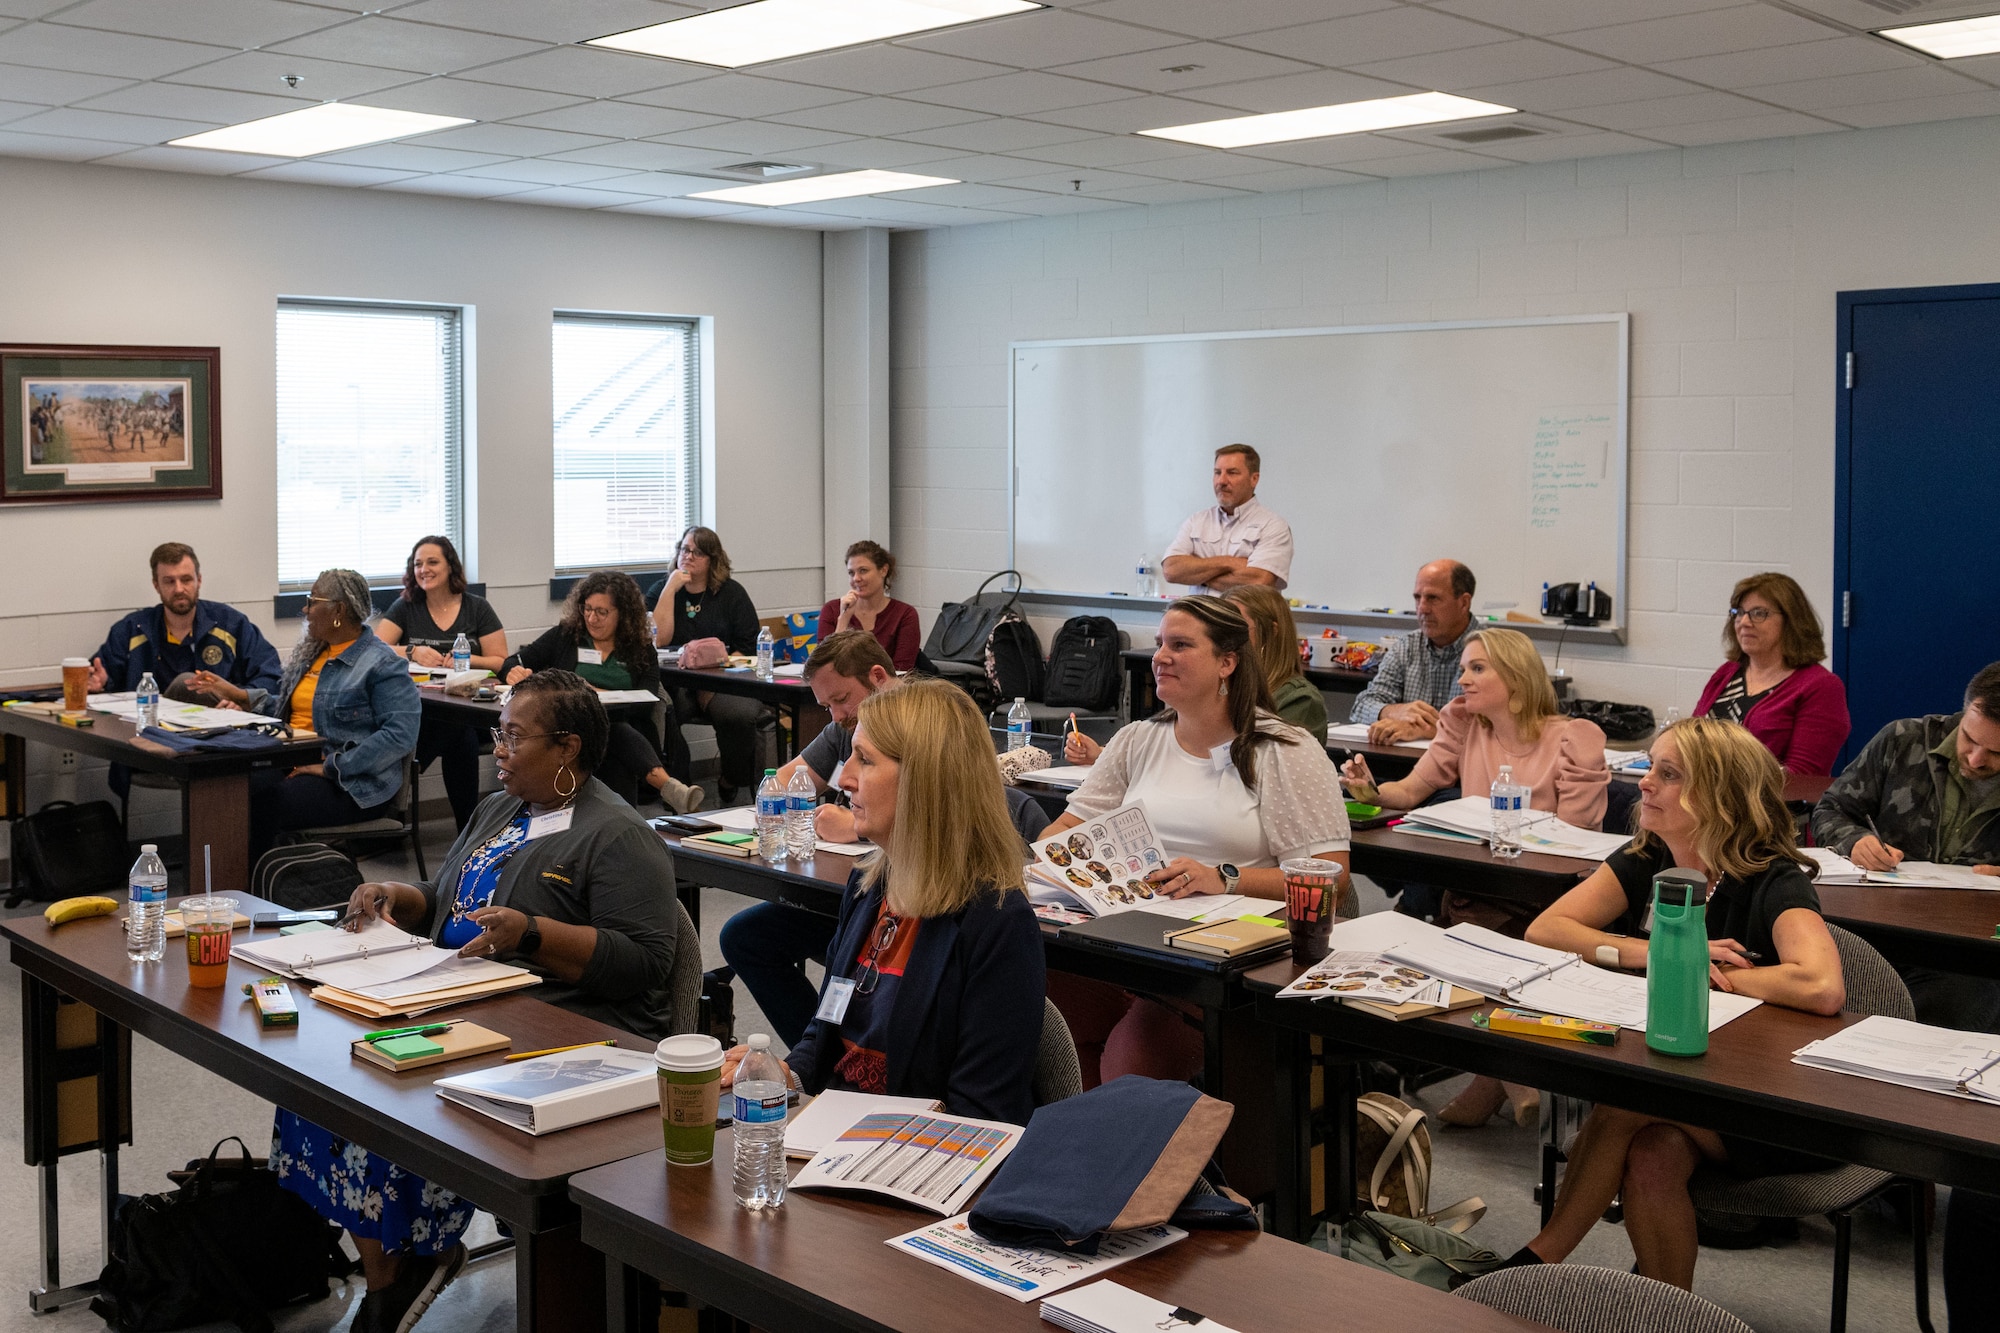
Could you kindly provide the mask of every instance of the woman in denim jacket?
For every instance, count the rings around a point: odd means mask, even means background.
[[[281,831],[358,822],[382,816],[401,791],[405,758],[414,750],[420,723],[420,701],[406,663],[366,626],[373,609],[366,580],[353,570],[331,569],[320,573],[306,602],[306,633],[288,658],[277,690],[245,689],[201,672],[196,687],[234,705],[288,721],[295,731],[311,730],[324,740],[322,761],[284,771],[260,770],[252,774],[251,837],[253,858],[267,851]]]

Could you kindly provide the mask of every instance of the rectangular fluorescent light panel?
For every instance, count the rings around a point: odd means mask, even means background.
[[[1141,131],[1144,135],[1227,149],[1515,113],[1517,109],[1438,92],[1430,92],[1282,112],[1240,117]]]
[[[2000,14],[1880,30],[1879,35],[1941,59],[1951,59],[2000,53]]]
[[[955,179],[878,170],[861,170],[826,175],[800,180],[770,182],[697,193],[688,197],[773,207],[842,198],[911,190],[958,183]]]
[[[688,62],[735,68],[1045,8],[1028,0],[755,0],[746,3],[598,38],[586,44]]]
[[[393,110],[346,103],[327,103],[169,141],[170,145],[276,156],[303,157],[426,133],[471,123],[469,119]]]

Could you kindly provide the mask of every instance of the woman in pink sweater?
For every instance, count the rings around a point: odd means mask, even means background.
[[[1828,775],[1851,729],[1843,681],[1820,664],[1826,655],[1820,622],[1802,588],[1788,575],[1768,571],[1744,578],[1733,589],[1723,640],[1726,660],[1710,678],[1695,709],[1695,716],[1712,716],[1742,723],[1793,775]]]

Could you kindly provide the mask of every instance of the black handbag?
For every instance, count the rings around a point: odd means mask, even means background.
[[[1606,701],[1577,699],[1563,702],[1560,707],[1566,715],[1590,721],[1598,725],[1608,739],[1618,741],[1634,741],[1652,737],[1656,725],[1653,713],[1645,706]]]
[[[13,907],[24,897],[42,903],[77,896],[114,895],[125,889],[129,867],[128,850],[116,810],[107,801],[77,802],[53,801],[16,822],[13,833],[14,847],[22,868],[22,887],[6,904]]]
[[[921,652],[934,663],[955,662],[983,668],[988,641],[1005,612],[1017,611],[1018,595],[1023,585],[1018,571],[1005,570],[986,579],[971,598],[964,602],[947,602],[941,608]],[[1004,600],[988,603],[985,599],[986,589],[996,581],[1008,578],[1013,579],[1013,587],[1006,591]]]
[[[244,1333],[272,1333],[267,1310],[327,1295],[329,1279],[344,1278],[354,1267],[340,1246],[342,1228],[321,1218],[305,1200],[285,1189],[268,1167],[252,1158],[240,1137],[219,1142],[206,1158],[189,1162],[187,1171],[169,1174],[180,1186],[171,1192],[124,1199],[114,1218],[108,1259],[90,1308],[120,1333],[157,1333],[227,1319]],[[223,1158],[220,1150],[231,1141],[239,1146],[241,1158]]]

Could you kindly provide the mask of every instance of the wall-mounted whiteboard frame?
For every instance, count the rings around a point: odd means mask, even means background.
[[[1613,620],[1595,629],[1569,632],[1573,638],[1623,641],[1627,622],[1630,399],[1630,315],[1621,311],[1595,314],[1483,320],[1443,321],[1087,338],[1013,341],[1009,346],[1008,421],[1010,494],[1009,519],[1009,564],[1018,567],[1020,556],[1020,507],[1024,481],[1021,438],[1021,353],[1044,349],[1149,344],[1210,343],[1486,330],[1517,330],[1559,326],[1602,325],[1612,340],[1610,403],[1614,424],[1607,479],[1614,483],[1615,515],[1609,518],[1616,550],[1607,552],[1615,608]],[[1380,615],[1360,606],[1308,605],[1298,615],[1302,623],[1409,625],[1408,616]],[[1031,580],[1029,587],[1035,601],[1097,606],[1143,605],[1139,599],[1106,594],[1093,587],[1051,588]],[[1555,625],[1545,635],[1523,625],[1538,637],[1553,637]],[[1311,589],[1295,589],[1293,595],[1310,594]]]

